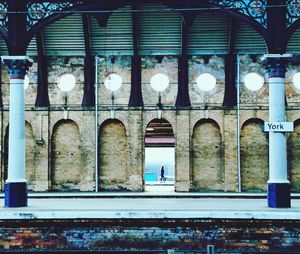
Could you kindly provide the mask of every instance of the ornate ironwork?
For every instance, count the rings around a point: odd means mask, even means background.
[[[294,22],[300,18],[300,0],[287,0],[287,6],[286,19],[286,23],[287,27],[288,27],[294,23]]]
[[[8,6],[7,2],[0,2],[0,25],[3,29],[7,31],[8,29],[8,16],[7,14]]]
[[[248,16],[253,18],[265,28],[267,27],[267,5],[266,0],[239,0],[235,1],[231,0],[209,0],[209,2],[214,3],[226,8],[235,10]]]
[[[67,10],[72,7],[82,4],[83,3],[79,1],[77,2],[54,2],[56,3],[50,2],[39,2],[41,3],[33,2],[29,2],[27,5],[27,31],[39,21],[50,16],[51,15],[55,13],[58,13],[62,11]]]

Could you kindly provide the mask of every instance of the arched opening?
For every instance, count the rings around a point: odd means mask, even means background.
[[[146,129],[145,138],[145,168],[144,172],[145,188],[146,191],[174,191],[175,171],[175,140],[172,126],[167,120],[158,118],[149,122]]]
[[[126,186],[128,178],[127,166],[128,160],[128,144],[126,130],[124,124],[118,120],[114,119],[105,121],[100,127],[99,146],[99,185],[99,189],[105,191],[107,190],[112,191],[119,191],[126,190],[128,186]]]
[[[53,131],[51,146],[51,189],[55,191],[79,191],[82,178],[83,168],[82,162],[81,147],[81,140],[78,126],[74,121],[70,120],[61,120],[54,126]]]
[[[31,124],[26,121],[25,122],[25,148],[26,146],[25,153],[25,178],[27,182],[27,187],[29,191],[34,191],[36,182],[36,171],[37,173],[36,164],[36,158],[35,160],[36,152],[36,146],[33,131]],[[1,185],[4,186],[4,182],[7,180],[8,176],[8,172],[9,140],[9,124],[6,128],[4,139],[4,151],[3,170],[2,174]]]
[[[297,120],[294,124],[294,130],[290,135],[288,141],[288,154],[289,178],[291,185],[291,191],[294,192],[300,192],[300,140],[300,120]]]
[[[27,188],[30,190],[34,190],[35,189],[36,175],[37,170],[36,165],[37,161],[36,160],[36,145],[32,127],[28,122],[25,122],[25,143],[26,141],[25,147],[26,145],[25,154],[25,174],[28,186]]]
[[[222,140],[219,126],[216,122],[210,119],[204,119],[197,122],[194,128],[192,138],[192,156],[191,154],[192,161],[191,184],[191,189],[195,191],[223,191],[223,171],[222,144]]]
[[[262,132],[263,121],[259,119],[250,119],[243,124],[241,131],[241,136],[240,140],[241,148],[241,169],[242,191],[251,192],[263,192],[267,190],[268,170],[269,166],[268,153],[268,138],[267,134]]]

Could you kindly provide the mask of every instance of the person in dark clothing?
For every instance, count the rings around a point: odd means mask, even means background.
[[[160,176],[161,176],[160,180],[161,182],[164,181],[164,166],[162,166],[161,169]]]

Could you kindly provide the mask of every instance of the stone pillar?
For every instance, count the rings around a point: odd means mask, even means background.
[[[237,123],[237,119],[236,110],[224,110],[224,135],[223,139],[224,159],[224,192],[234,192],[238,191],[238,180],[237,167],[238,169],[237,160],[237,133],[236,129]]]
[[[95,156],[100,156],[95,154],[95,146],[98,145],[99,148],[99,138],[97,144],[95,144],[95,124],[93,124],[95,120],[95,111],[83,111],[81,117],[81,121],[84,123],[93,123],[91,124],[83,124],[79,127],[82,129],[81,137],[82,139],[82,155],[84,159],[84,170],[85,170],[80,186],[80,191],[95,191]],[[99,137],[99,131],[98,134]]]
[[[189,158],[190,152],[190,132],[189,134],[190,118],[189,111],[185,110],[178,110],[176,118],[176,145],[175,150],[176,158],[175,156],[176,165],[175,180],[176,178],[175,187],[175,191],[189,192],[190,188],[190,156]]]
[[[287,178],[287,153],[285,132],[269,132],[269,169],[268,192],[268,207],[290,207],[290,184]],[[267,69],[269,80],[269,122],[285,122],[285,63],[283,57],[276,57],[276,55],[271,55],[271,57],[267,57]]]
[[[24,115],[25,111],[24,100],[24,78],[27,71],[32,64],[27,56],[6,56],[1,58],[8,68],[8,72],[10,79],[10,98],[9,121],[9,144],[8,167],[8,178],[5,183],[5,207],[22,207],[27,206],[27,183],[25,177],[25,120]]]
[[[129,147],[129,155],[130,161],[129,165],[128,186],[131,190],[138,191],[142,191],[144,187],[143,180],[143,174],[144,156],[143,139],[143,135],[142,120],[143,116],[142,111],[136,110],[129,110],[129,118],[130,126],[128,131],[129,135],[128,139]]]

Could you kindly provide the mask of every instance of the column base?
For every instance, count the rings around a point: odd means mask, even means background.
[[[291,207],[290,188],[290,184],[288,183],[269,183],[268,186],[268,206],[274,208],[287,208]]]
[[[27,183],[25,182],[7,182],[4,187],[5,195],[5,207],[26,207],[27,205]]]

